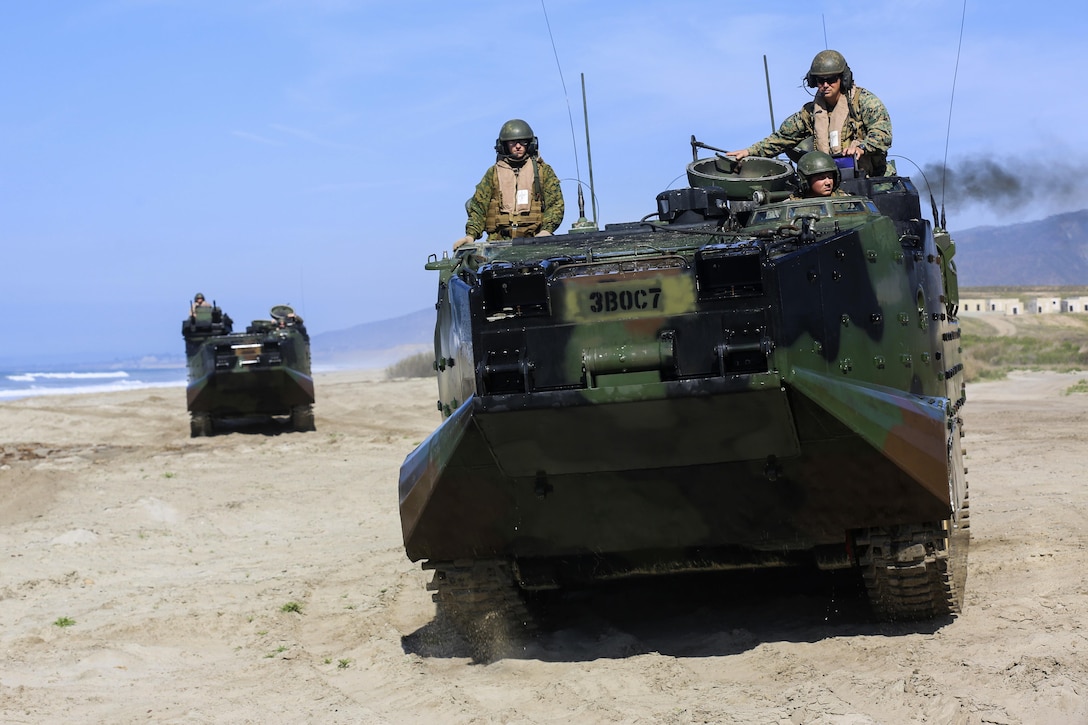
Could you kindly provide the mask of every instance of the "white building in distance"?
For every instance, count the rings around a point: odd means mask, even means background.
[[[1061,304],[1061,311],[1069,313],[1088,313],[1088,297],[1082,296],[1072,297],[1062,299]]]
[[[1040,297],[1038,298],[1032,298],[1027,301],[1026,310],[1029,314],[1043,314],[1058,313],[1063,311],[1063,307],[1062,300],[1057,297]]]
[[[1024,308],[1018,298],[965,298],[960,300],[960,311],[966,313],[1013,315],[1022,314]]]

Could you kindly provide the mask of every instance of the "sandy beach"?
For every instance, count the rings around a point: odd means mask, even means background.
[[[404,457],[439,423],[433,379],[386,381],[378,373],[359,371],[317,375],[316,433],[296,433],[270,426],[240,426],[220,436],[190,440],[183,388],[22,399],[0,405],[0,716],[4,723],[271,723],[802,723],[852,725],[867,723],[1088,723],[1088,485],[1088,395],[1063,393],[1086,374],[1018,373],[1003,381],[970,385],[964,414],[973,531],[965,610],[956,620],[918,625],[883,624],[870,620],[863,594],[842,577],[733,575],[672,582],[630,583],[572,595],[534,640],[489,665],[473,665],[465,645],[436,623],[425,572],[404,556],[397,507],[397,474]],[[759,593],[740,597],[741,580]]]

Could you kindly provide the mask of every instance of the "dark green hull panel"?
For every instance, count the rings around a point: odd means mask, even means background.
[[[283,367],[261,370],[249,370],[243,373],[228,372],[214,372],[190,383],[187,388],[188,411],[196,413],[207,413],[217,417],[225,417],[249,415],[289,415],[294,406],[312,404],[314,400],[314,386],[312,377],[306,373]]]
[[[400,493],[404,540],[411,559],[517,558],[655,554],[661,560],[689,558],[690,551],[741,548],[765,552],[798,552],[825,546],[846,546],[846,532],[860,527],[946,518],[950,507],[948,487],[932,484],[949,473],[943,461],[945,411],[922,400],[862,388],[833,412],[797,388],[749,389],[750,380],[645,385],[646,400],[598,405],[578,393],[513,396],[497,400],[470,399],[406,460],[401,472]],[[906,453],[907,470],[863,437],[869,412],[890,423],[892,448]],[[868,411],[847,407],[845,403],[866,400]]]

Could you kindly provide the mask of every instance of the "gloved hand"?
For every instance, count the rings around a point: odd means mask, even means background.
[[[534,235],[538,237],[543,236],[551,236],[552,234],[553,233],[547,230],[542,229]]]
[[[453,244],[453,249],[455,250],[462,246],[466,244],[470,244],[475,242],[475,238],[470,235],[466,235],[456,240]]]

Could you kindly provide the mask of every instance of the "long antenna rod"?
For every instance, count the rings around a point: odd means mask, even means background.
[[[769,73],[766,53],[764,54],[763,59],[765,74],[770,115],[771,129],[773,134],[777,129],[774,118],[772,97],[771,92],[771,86],[769,78]]]
[[[587,106],[584,73],[580,74],[581,80],[582,94],[586,140],[587,156],[591,203],[593,215],[593,222],[597,224],[597,202],[595,194],[595,189],[593,177],[588,116],[588,110]]]
[[[566,85],[553,36],[544,1],[545,0],[541,0],[541,5],[549,35],[550,40],[560,77],[567,106],[572,138],[572,142],[574,146],[574,154],[576,169],[576,177],[580,186],[581,183],[575,133],[572,114]]]
[[[947,165],[953,103],[954,99],[956,82],[958,74],[958,68],[962,47],[962,43],[965,20],[967,2],[964,0],[961,18],[961,25],[952,88],[952,92],[950,96],[950,103],[948,125],[946,132],[946,142],[942,173],[941,190],[942,197],[941,204],[941,217],[940,224],[941,228],[947,229],[946,225],[945,208],[945,200],[947,173]]]
[[[301,312],[304,317],[308,315],[308,311],[305,304],[305,290],[304,269],[300,264],[299,273],[299,289],[301,304],[298,306]]]

